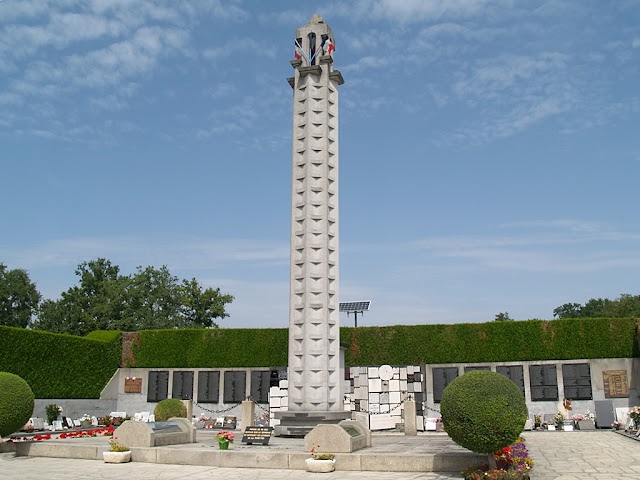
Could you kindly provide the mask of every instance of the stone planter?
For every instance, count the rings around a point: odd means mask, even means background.
[[[88,429],[91,428],[92,424],[90,420],[82,420],[81,423],[80,428],[84,429]]]
[[[335,470],[335,459],[331,460],[318,460],[311,458],[305,459],[306,466],[306,470],[310,472],[319,473],[327,473],[331,472]]]
[[[131,461],[131,451],[115,452],[108,451],[103,453],[103,458],[106,463],[125,463]]]

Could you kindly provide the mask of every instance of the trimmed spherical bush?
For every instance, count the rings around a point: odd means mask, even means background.
[[[468,372],[457,378],[445,388],[442,396],[440,408],[443,424],[448,435],[459,445],[477,453],[490,453],[495,452],[515,442],[523,430],[528,414],[525,399],[517,385],[504,375],[489,371],[478,370]]]
[[[181,417],[186,418],[187,414],[187,410],[185,405],[178,399],[173,398],[171,399],[167,399],[160,401],[154,410],[155,421],[165,421],[173,417]]]
[[[24,426],[32,415],[34,406],[34,395],[32,390],[28,383],[19,376],[5,372],[0,372],[0,437],[14,433]]]

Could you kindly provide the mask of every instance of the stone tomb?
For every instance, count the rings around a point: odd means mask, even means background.
[[[371,447],[371,431],[359,421],[351,420],[344,420],[336,424],[320,424],[313,428],[304,438],[304,449],[308,452],[314,451],[316,453],[350,453],[363,448]]]
[[[175,417],[166,422],[138,422],[130,420],[126,421],[115,430],[114,436],[118,437],[119,443],[131,448],[134,447],[151,447],[191,443],[196,443],[196,429],[187,418],[175,418]]]

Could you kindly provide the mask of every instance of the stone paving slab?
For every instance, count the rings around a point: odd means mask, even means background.
[[[532,480],[601,480],[640,479],[640,443],[610,430],[583,432],[525,432],[524,436],[531,455],[536,463],[532,472]],[[12,453],[1,453],[0,458],[0,478],[10,480],[16,479],[33,480],[52,479],[56,480],[113,479],[148,479],[171,480],[186,479],[247,480],[251,479],[266,480],[288,479],[295,480],[319,479],[318,475],[301,470],[286,469],[236,468],[132,462],[128,464],[107,464],[101,461],[63,458],[19,457]],[[441,448],[447,449],[446,435],[423,434],[412,438],[386,435],[384,441],[378,435],[374,435],[374,444],[378,444],[377,455],[407,458],[407,449],[417,452]],[[342,470],[320,476],[327,479],[407,480],[446,480],[463,478],[458,472],[445,473],[362,471],[346,471]],[[302,439],[274,439],[273,449],[278,450],[302,450]],[[213,449],[213,435],[206,438],[198,433],[199,445],[175,446],[179,449]],[[243,445],[234,444],[231,449],[242,450]],[[92,440],[106,444],[106,437]],[[90,439],[75,439],[76,443]]]
[[[532,480],[542,479],[557,480],[587,480],[594,479],[601,480],[640,479],[640,443],[617,432],[610,430],[597,430],[599,431],[547,432],[525,432],[524,435],[529,452],[535,463],[531,476]]]
[[[484,462],[486,456],[473,453],[457,445],[444,433],[433,432],[412,437],[396,434],[373,435],[372,448],[363,449],[352,453],[336,454],[336,469],[343,471],[349,471],[458,472],[469,465]],[[238,442],[231,444],[228,451],[218,451],[214,431],[198,431],[196,443],[156,447],[132,448],[132,461],[139,462],[236,468],[304,469],[309,454],[304,452],[303,439],[273,437],[268,446],[248,445]],[[108,448],[107,437],[56,439],[41,442],[15,443],[16,456],[43,457],[58,457],[101,460],[103,452]]]

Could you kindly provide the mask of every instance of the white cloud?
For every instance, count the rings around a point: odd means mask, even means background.
[[[252,39],[245,38],[241,39],[235,39],[227,41],[224,45],[219,45],[215,47],[202,50],[202,56],[207,60],[215,60],[233,55],[242,55],[244,56],[256,52],[255,44]],[[265,51],[262,53],[266,53],[266,49]]]
[[[98,238],[94,237],[82,237],[57,240],[18,249],[5,250],[0,244],[0,258],[26,269],[62,266],[75,266],[84,260],[100,257],[115,259],[123,263],[132,263],[136,265],[149,264],[154,265],[157,258],[163,258],[162,263],[178,269],[190,269],[209,268],[216,265],[238,262],[247,262],[259,265],[288,264],[289,248],[288,244],[278,244],[273,242],[241,239],[225,239],[211,241],[192,237],[164,236],[162,243],[145,237],[127,236]]]
[[[562,81],[566,77],[567,63],[567,56],[554,52],[544,52],[539,54],[527,56],[510,54],[501,56],[496,59],[485,59],[477,61],[470,73],[456,82],[453,86],[453,92],[461,98],[468,98],[474,102],[483,99],[488,102],[505,96],[505,91],[517,93],[519,97],[536,92],[547,91],[547,85]]]

